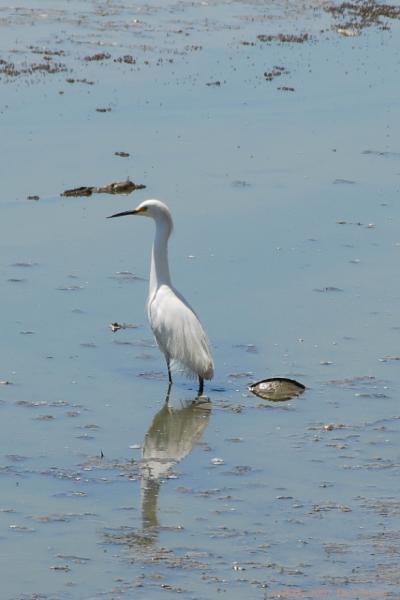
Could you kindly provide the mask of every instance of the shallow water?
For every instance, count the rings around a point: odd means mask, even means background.
[[[399,22],[382,19],[391,29],[372,25],[347,38],[334,30],[341,24],[318,4],[271,3],[266,14],[263,3],[164,4],[156,6],[82,2],[46,3],[39,10],[4,7],[0,10],[0,59],[12,62],[20,75],[1,75],[1,309],[0,381],[1,426],[0,572],[3,599],[59,598],[64,600],[174,597],[210,599],[224,593],[233,598],[398,598],[399,511],[398,490],[399,458],[399,223],[400,125],[398,100]],[[137,220],[106,221],[105,216],[134,206],[146,197],[159,197],[170,204],[176,225],[169,254],[174,281],[199,312],[213,344],[216,378],[206,389],[211,403],[192,406],[196,385],[176,374],[168,411],[164,404],[167,385],[164,361],[153,342],[144,313],[152,224]],[[247,384],[275,375],[298,379],[308,387],[302,396],[277,406],[248,394]],[[65,189],[85,185],[99,186],[128,177],[148,187],[129,196],[59,197]],[[295,34],[310,33],[306,42],[258,42],[257,35]],[[47,74],[31,68],[49,56],[68,70]],[[109,324],[117,321],[139,325],[112,333]],[[109,59],[86,61],[98,52],[110,53]],[[286,71],[266,79],[277,65]],[[130,54],[137,63],[117,62]]]

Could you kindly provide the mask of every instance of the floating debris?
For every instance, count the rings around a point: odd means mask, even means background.
[[[351,512],[351,508],[345,505],[339,504],[332,502],[328,502],[324,504],[315,504],[313,507],[312,512],[327,512],[333,510],[337,510],[341,512]]]
[[[50,567],[52,570],[57,571],[67,572],[71,571],[70,567],[67,565],[56,565]]]
[[[23,400],[19,400],[15,402],[17,406],[21,406],[31,408],[35,408],[39,407],[46,406],[48,405],[46,401],[35,401]]]
[[[0,76],[3,75],[9,78],[15,78],[22,75],[26,76],[54,74],[64,72],[68,70],[64,63],[56,62],[34,63],[28,64],[26,63],[22,66],[17,68],[16,64],[4,60],[0,60]]]
[[[111,58],[111,56],[109,53],[101,52],[102,53],[97,53],[93,55],[85,56],[84,60],[88,62],[97,61],[107,60]]]
[[[310,39],[309,33],[303,33],[299,35],[289,34],[283,34],[282,33],[275,35],[269,35],[261,34],[257,36],[257,39],[262,42],[266,42],[268,43],[272,42],[287,43],[304,43]]]
[[[94,85],[95,82],[93,81],[88,80],[85,78],[81,79],[67,78],[66,81],[66,83],[72,84],[77,83],[81,83],[89,85]]]
[[[356,28],[344,27],[338,27],[337,29],[336,27],[336,32],[344,37],[356,37],[360,35],[360,30],[354,29]]]
[[[399,152],[387,151],[382,151],[367,149],[362,152],[363,155],[372,155],[384,157],[399,157],[400,153]]]
[[[248,474],[252,472],[252,468],[250,466],[246,465],[237,465],[230,471],[226,474],[237,476],[240,476]]]
[[[326,431],[332,431],[336,429],[341,429],[346,428],[346,425],[341,423],[328,423],[323,426],[323,429]]]
[[[110,327],[113,332],[117,331],[120,329],[127,329],[131,328],[134,329],[139,327],[139,326],[135,324],[125,323],[121,323],[115,322],[110,324]]]
[[[147,187],[143,184],[137,184],[127,179],[126,181],[118,182],[113,182],[107,185],[99,187],[91,186],[81,186],[76,188],[68,189],[61,193],[61,196],[68,197],[90,196],[94,193],[124,194],[129,194],[135,190],[145,189]],[[122,156],[122,153],[118,154]]]
[[[356,183],[355,181],[346,179],[338,178],[333,181],[333,184],[337,185],[340,184],[348,185],[352,185]]]
[[[65,560],[73,562],[76,564],[85,564],[90,561],[91,561],[91,558],[78,556],[74,555],[67,555],[59,554],[55,557],[64,560]]]
[[[343,292],[343,289],[333,286],[326,286],[322,288],[316,288],[312,291],[323,293],[339,292]]]
[[[61,196],[69,197],[90,196],[93,192],[94,188],[93,187],[85,186],[81,186],[76,188],[65,190],[62,194],[61,192]]]
[[[125,55],[114,59],[115,64],[116,63],[135,64],[136,64],[136,59],[131,55]]]
[[[304,385],[294,380],[286,378],[277,377],[263,380],[255,383],[248,386],[249,391],[257,396],[267,400],[276,401],[281,401],[288,400],[294,397],[301,395],[306,389]]]
[[[14,531],[21,532],[27,532],[32,533],[36,530],[28,527],[26,526],[14,524],[10,524],[9,527],[9,529]]]
[[[355,36],[357,31],[361,31],[365,28],[373,26],[377,26],[382,30],[387,30],[389,27],[387,19],[396,19],[400,18],[400,9],[398,6],[381,3],[374,1],[366,2],[344,1],[346,2],[327,4],[324,6],[324,10],[331,14],[336,19],[342,21],[336,29],[339,34],[347,36]]]
[[[50,50],[52,49],[42,47],[34,46],[33,47],[32,45],[28,47],[32,54],[37,54],[46,55],[47,57],[54,56],[65,56],[65,51],[60,49],[54,50]]]
[[[94,191],[97,193],[122,194],[128,194],[135,190],[145,189],[147,187],[143,184],[137,184],[127,179],[126,181],[118,182],[114,182],[102,187],[95,188]]]
[[[110,276],[110,279],[113,279],[117,281],[144,281],[145,279],[129,271],[119,271],[114,275]]]
[[[114,152],[114,155],[121,157],[122,157],[126,158],[130,156],[131,155],[127,152],[121,151],[118,151]]]
[[[268,71],[264,72],[264,76],[267,81],[272,81],[275,77],[279,77],[283,74],[289,74],[289,72],[285,67],[279,66],[274,66],[271,71]]]
[[[389,355],[384,357],[378,360],[381,362],[387,362],[396,361],[400,361],[400,356],[398,355]]]
[[[39,195],[28,195],[27,198],[28,200],[37,201],[40,199]]]

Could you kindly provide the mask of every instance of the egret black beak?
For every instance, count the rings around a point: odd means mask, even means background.
[[[107,217],[107,218],[111,218],[124,216],[133,215],[137,214],[139,211],[138,212],[135,208],[134,210],[130,210],[118,213],[112,215]]]

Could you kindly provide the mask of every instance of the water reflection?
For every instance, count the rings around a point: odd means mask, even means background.
[[[109,529],[104,532],[104,542],[124,546],[130,551],[134,550],[137,558],[137,551],[144,552],[143,556],[147,555],[147,551],[154,552],[159,526],[157,511],[161,481],[170,475],[173,467],[191,452],[195,444],[199,442],[208,424],[211,412],[211,403],[205,397],[196,397],[192,400],[180,401],[178,406],[169,404],[169,391],[164,405],[154,416],[144,438],[142,449],[142,459],[140,463],[141,488],[140,492],[141,506],[141,524],[140,528],[124,525],[116,529]]]
[[[141,481],[141,503],[142,525],[144,531],[158,526],[157,506],[161,480],[170,474],[172,468],[189,454],[194,446],[201,438],[208,423],[211,411],[211,403],[203,398],[182,402],[178,407],[169,405],[169,391],[166,400],[160,411],[156,413],[145,436],[142,450]]]

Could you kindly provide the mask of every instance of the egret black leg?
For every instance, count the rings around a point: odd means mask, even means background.
[[[168,358],[166,358],[168,373],[169,384],[171,385],[172,383],[172,379],[170,366],[170,362]]]
[[[203,378],[199,377],[199,381],[198,396],[201,396],[203,394],[204,386],[204,382]]]
[[[171,388],[172,384],[173,383],[169,382],[166,395],[165,402],[167,404],[169,403],[170,393]]]

